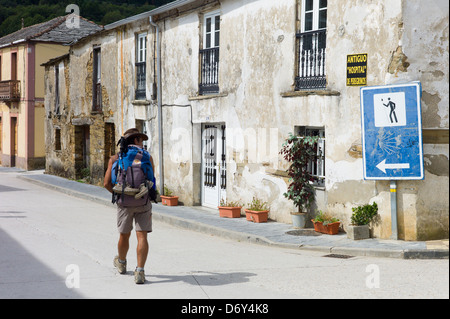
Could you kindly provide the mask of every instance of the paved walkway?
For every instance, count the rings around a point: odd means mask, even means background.
[[[270,221],[266,223],[257,224],[247,221],[245,217],[234,219],[220,218],[217,210],[194,206],[194,207],[185,206],[169,207],[158,204],[153,206],[154,219],[187,229],[240,241],[245,241],[267,245],[287,248],[324,251],[324,253],[340,255],[403,258],[407,259],[414,258],[430,259],[435,258],[449,258],[449,240],[423,242],[419,241],[414,242],[376,239],[371,239],[356,241],[348,239],[344,233],[332,236],[328,235],[318,235],[312,231],[305,230],[306,235],[301,236],[288,234],[293,231],[292,225]],[[19,178],[74,196],[112,206],[111,201],[111,195],[108,191],[101,187],[85,184],[46,174],[41,171],[31,171],[18,174]],[[0,172],[21,172],[15,169],[0,168]]]

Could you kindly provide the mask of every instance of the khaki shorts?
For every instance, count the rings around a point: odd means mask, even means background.
[[[117,206],[117,226],[119,233],[126,234],[130,233],[133,228],[133,218],[135,222],[136,230],[137,231],[152,232],[152,205],[150,200],[146,206],[134,207],[125,207]]]

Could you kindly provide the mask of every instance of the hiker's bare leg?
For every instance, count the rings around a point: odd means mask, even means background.
[[[137,248],[137,266],[143,269],[147,258],[149,248],[147,238],[147,232],[145,231],[136,231],[137,241],[138,241]]]
[[[127,234],[120,233],[120,235],[118,245],[118,255],[120,260],[126,260],[127,253],[129,248],[129,240],[131,233],[127,233]]]

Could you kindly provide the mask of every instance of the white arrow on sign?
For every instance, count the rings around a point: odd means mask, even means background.
[[[386,169],[390,169],[394,170],[395,169],[408,169],[410,168],[410,164],[408,163],[403,163],[405,164],[400,163],[392,164],[386,164],[386,159],[383,160],[383,161],[379,163],[376,167],[386,174]]]

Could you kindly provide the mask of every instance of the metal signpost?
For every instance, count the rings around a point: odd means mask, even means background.
[[[398,239],[397,227],[396,198],[396,180],[424,180],[421,109],[421,85],[418,81],[410,83],[394,85],[367,87],[361,88],[361,96],[362,136],[364,180],[391,180],[392,234],[392,239]]]

